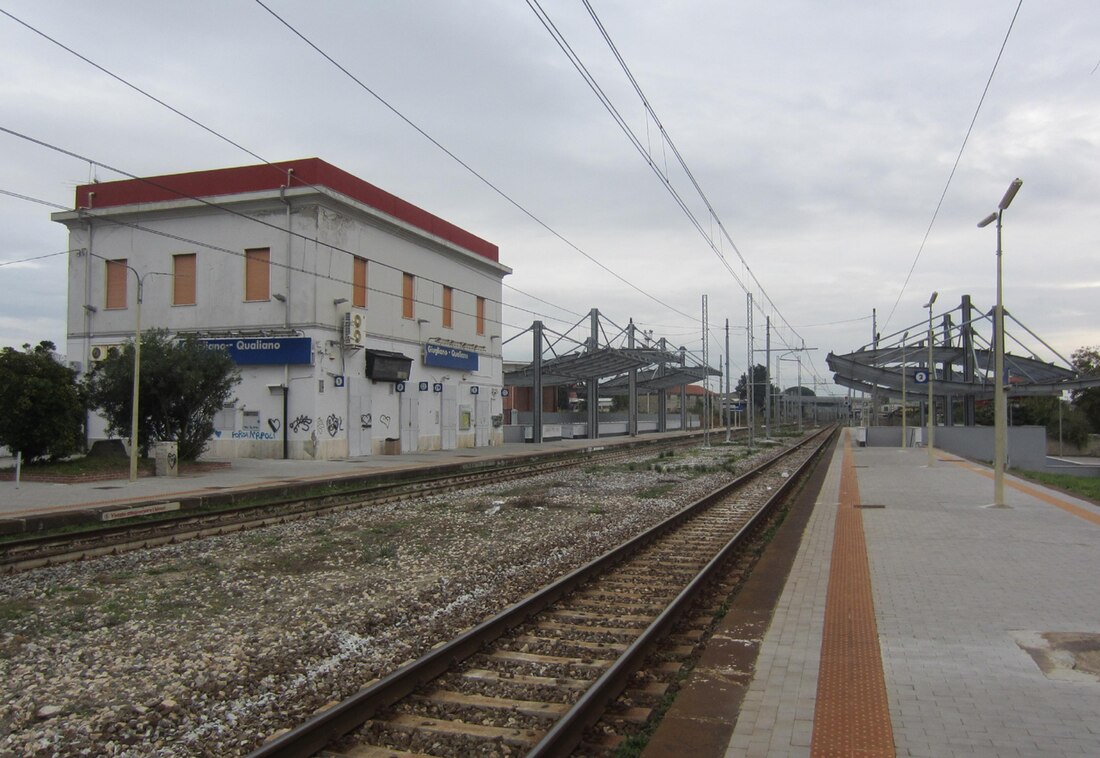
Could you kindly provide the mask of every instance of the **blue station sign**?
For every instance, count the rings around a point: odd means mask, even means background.
[[[477,371],[479,367],[479,355],[475,352],[433,343],[429,343],[424,346],[424,354],[423,361],[425,365],[456,369],[467,371]]]
[[[219,338],[202,340],[208,349],[222,350],[238,365],[307,365],[312,363],[312,339],[308,337],[243,337],[241,338]]]

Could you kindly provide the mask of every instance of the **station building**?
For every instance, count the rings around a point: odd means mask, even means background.
[[[233,402],[219,413],[207,454],[214,457],[333,458],[502,444],[501,294],[503,277],[512,271],[500,263],[497,246],[321,160],[310,159],[78,186],[74,210],[52,214],[70,233],[67,326],[67,355],[83,372],[134,335],[140,313],[140,329],[163,328],[175,335],[192,334],[233,357],[242,375]],[[89,423],[89,441],[107,437],[104,420],[94,416]]]

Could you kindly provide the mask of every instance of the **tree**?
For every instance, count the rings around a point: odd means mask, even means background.
[[[76,372],[57,361],[53,355],[54,343],[42,340],[35,348],[25,343],[22,352],[8,346],[0,350],[0,442],[29,461],[45,457],[57,459],[78,451],[82,448],[85,407],[75,379]]]
[[[1093,432],[1100,433],[1100,386],[1082,390],[1074,391],[1072,395],[1074,406],[1084,414]],[[1071,356],[1072,363],[1079,373],[1083,375],[1100,376],[1100,346],[1078,348]]]
[[[767,386],[767,371],[765,365],[758,364],[753,367],[753,403],[755,408],[760,409],[764,409],[766,400],[765,389]],[[744,401],[747,396],[747,391],[746,374],[742,373],[735,390],[736,394]],[[778,393],[778,387],[775,385],[771,385],[773,397]]]
[[[165,330],[151,330],[142,334],[138,432],[139,448],[146,455],[151,440],[176,440],[180,460],[194,460],[202,453],[213,431],[213,417],[227,402],[240,378],[231,358],[222,351],[208,349],[193,336],[172,341]],[[132,340],[100,362],[84,382],[90,405],[99,410],[108,422],[108,433],[119,436],[130,434],[133,381],[134,346]]]

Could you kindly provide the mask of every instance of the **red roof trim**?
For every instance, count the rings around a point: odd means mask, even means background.
[[[287,169],[294,169],[294,186],[324,186],[440,238],[495,262],[499,262],[499,250],[497,246],[320,159],[312,158],[283,162],[82,185],[76,188],[76,208],[98,208],[171,201],[195,197],[209,197],[278,189],[286,183]]]

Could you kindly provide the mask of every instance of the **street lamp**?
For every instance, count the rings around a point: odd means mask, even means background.
[[[978,223],[978,228],[983,228],[996,220],[997,225],[996,270],[996,304],[994,310],[994,341],[995,345],[994,380],[994,420],[995,432],[994,455],[994,506],[1004,506],[1004,473],[1006,454],[1007,416],[1007,400],[1005,388],[1004,355],[1004,346],[1005,338],[1002,281],[1002,214],[1010,205],[1022,185],[1022,179],[1016,178],[1009,186],[995,211]]]
[[[932,467],[934,463],[934,455],[933,451],[934,437],[934,377],[935,371],[933,359],[933,333],[932,308],[938,296],[938,291],[933,291],[928,301],[923,307],[928,308],[928,417],[927,421],[928,431],[927,449],[928,453],[928,466]]]
[[[148,276],[154,275],[173,276],[163,272],[148,272],[142,276],[137,270],[127,264],[126,268],[135,274],[137,282],[135,317],[134,361],[132,397],[132,409],[130,447],[130,468],[129,479],[131,483],[137,481],[138,459],[139,394],[140,378],[141,330],[141,307],[143,300],[144,279]]]
[[[903,334],[902,347],[902,435],[901,446],[904,450],[907,446],[907,395],[906,391],[907,371],[907,359],[906,350],[907,346],[908,330]]]

